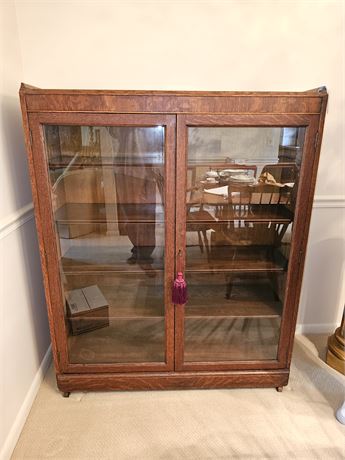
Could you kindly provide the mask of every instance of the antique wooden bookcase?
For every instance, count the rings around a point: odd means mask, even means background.
[[[65,395],[74,390],[271,387],[281,390],[288,380],[310,219],[327,99],[326,88],[297,93],[129,91],[45,90],[22,84],[20,93],[55,366],[58,386]],[[188,286],[188,302],[184,305],[172,305],[172,284],[178,271],[183,272]]]

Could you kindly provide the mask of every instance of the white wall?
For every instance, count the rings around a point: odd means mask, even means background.
[[[320,196],[314,205],[308,244],[306,263],[300,303],[300,310],[298,320],[300,332],[321,333],[327,333],[334,330],[336,324],[340,323],[345,297],[344,269],[345,259],[345,231],[344,200],[327,199],[327,196]]]
[[[152,89],[220,90],[306,90],[326,84],[330,94],[329,107],[317,190],[317,194],[336,195],[344,192],[344,180],[339,171],[345,171],[344,155],[342,155],[344,127],[344,27],[344,2],[340,0],[230,1],[182,1],[108,0],[88,1],[16,0],[25,81],[36,86],[56,88]]]
[[[344,278],[345,239],[341,230],[345,217],[344,94],[344,36],[344,2],[339,0],[261,1],[101,1],[96,2],[24,1],[16,1],[25,81],[36,86],[55,88],[238,90],[306,90],[326,84],[330,95],[316,193],[325,207],[314,209],[311,236],[308,253],[299,320],[300,324],[334,324],[339,320],[344,298],[339,295],[340,280]],[[325,273],[316,272],[315,264],[329,267]],[[312,299],[304,293],[313,291]]]
[[[299,324],[308,330],[331,329],[340,319],[344,294],[341,289],[344,272],[345,243],[343,230],[345,206],[344,161],[344,2],[340,0],[260,1],[144,1],[87,1],[18,0],[1,4],[4,20],[2,29],[4,50],[1,61],[5,64],[4,103],[5,117],[1,130],[1,185],[4,195],[0,217],[5,217],[31,200],[24,157],[17,91],[20,79],[30,84],[47,88],[160,89],[223,90],[305,90],[326,84],[330,95],[317,187],[300,309]],[[47,328],[41,309],[41,293],[38,300],[41,325],[34,335],[44,333],[37,346],[39,357],[47,344]],[[26,260],[34,259],[33,292],[40,290],[36,240]],[[8,328],[17,305],[1,306]],[[13,330],[22,337],[24,324],[19,325],[14,319]],[[16,273],[26,273],[25,263]],[[18,247],[20,242],[13,237],[13,245]],[[20,265],[20,253],[16,264]]]
[[[35,226],[34,222],[21,123],[21,117],[18,104],[18,90],[20,82],[23,77],[14,3],[5,2],[0,5],[1,58],[0,103],[1,112],[0,127],[0,311],[0,459],[8,459],[14,447],[39,385],[43,372],[42,363],[50,342]],[[49,358],[45,359],[43,367],[47,365]]]

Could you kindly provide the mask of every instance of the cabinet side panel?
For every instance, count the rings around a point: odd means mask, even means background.
[[[326,93],[322,100],[322,108],[318,123],[314,122],[312,143],[310,147],[311,151],[308,156],[310,155],[310,163],[311,168],[309,174],[305,171],[306,190],[308,193],[304,199],[304,225],[302,230],[301,228],[300,239],[301,244],[300,247],[298,265],[299,263],[298,274],[298,281],[296,284],[293,303],[295,307],[289,318],[288,325],[286,328],[286,364],[289,368],[291,362],[294,338],[297,319],[300,296],[303,278],[304,267],[308,240],[313,203],[317,174],[324,126],[327,104],[328,96]]]
[[[42,267],[47,279],[47,285],[49,292],[49,299],[48,310],[52,340],[55,344],[57,350],[53,349],[56,354],[56,359],[62,372],[66,370],[68,362],[68,355],[66,337],[66,325],[64,315],[61,306],[65,304],[62,296],[60,275],[58,262],[59,258],[52,210],[52,202],[47,164],[45,153],[45,142],[41,124],[38,116],[28,115],[28,117],[31,135],[32,156],[35,173],[36,187],[38,195],[38,212],[40,216],[40,238],[42,242],[44,261]]]
[[[55,334],[53,317],[51,293],[50,293],[47,263],[45,255],[45,248],[43,234],[42,216],[40,212],[40,201],[38,189],[38,185],[36,175],[36,166],[34,158],[31,138],[31,129],[28,117],[26,99],[24,94],[20,92],[20,98],[22,114],[23,125],[30,177],[34,206],[36,227],[37,229],[40,257],[43,277],[46,301],[47,302],[48,318],[52,343],[53,356],[55,368],[58,372],[62,372],[63,368],[58,357],[58,347]]]

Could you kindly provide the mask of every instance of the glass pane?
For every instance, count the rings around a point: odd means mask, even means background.
[[[238,360],[257,359],[272,359],[276,357],[279,335],[280,318],[282,310],[282,295],[284,291],[284,278],[281,273],[261,272],[256,273],[240,272],[214,273],[190,273],[188,277],[189,301],[185,308],[185,361],[217,361]]]
[[[247,318],[243,317],[225,318],[185,318],[185,362],[191,362],[196,361],[203,362],[248,360],[249,356],[253,360],[259,360],[276,359],[277,343],[279,335],[280,318],[274,318],[270,319],[262,318]]]
[[[165,361],[164,254],[165,237],[164,180],[164,127],[65,126],[45,125],[44,130],[56,232],[60,257],[60,266],[68,339],[69,360],[73,363],[137,363]]]
[[[285,297],[285,285],[288,266],[300,167],[302,158],[305,128],[289,127],[189,127],[188,131],[186,243],[186,273],[189,289],[189,300],[185,310],[185,361],[271,360],[277,357],[281,318]]]
[[[134,319],[118,319],[97,330],[90,330],[79,335],[71,335],[68,342],[69,350],[70,362],[75,363],[93,364],[96,363],[130,363],[153,362],[165,362],[165,332],[164,319],[151,318],[141,319]]]
[[[163,269],[164,247],[164,224],[156,224],[135,223],[126,224],[125,234],[107,234],[107,224],[62,224],[57,220],[57,229],[60,240],[61,256],[61,263],[64,271],[76,270],[81,271],[87,270],[100,271],[106,270],[119,271],[155,271]]]

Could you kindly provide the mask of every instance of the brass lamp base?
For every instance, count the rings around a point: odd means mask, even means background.
[[[345,338],[343,334],[343,327],[341,326],[336,329],[335,333],[329,337],[328,342],[328,348],[326,360],[327,364],[341,373],[345,376]]]

